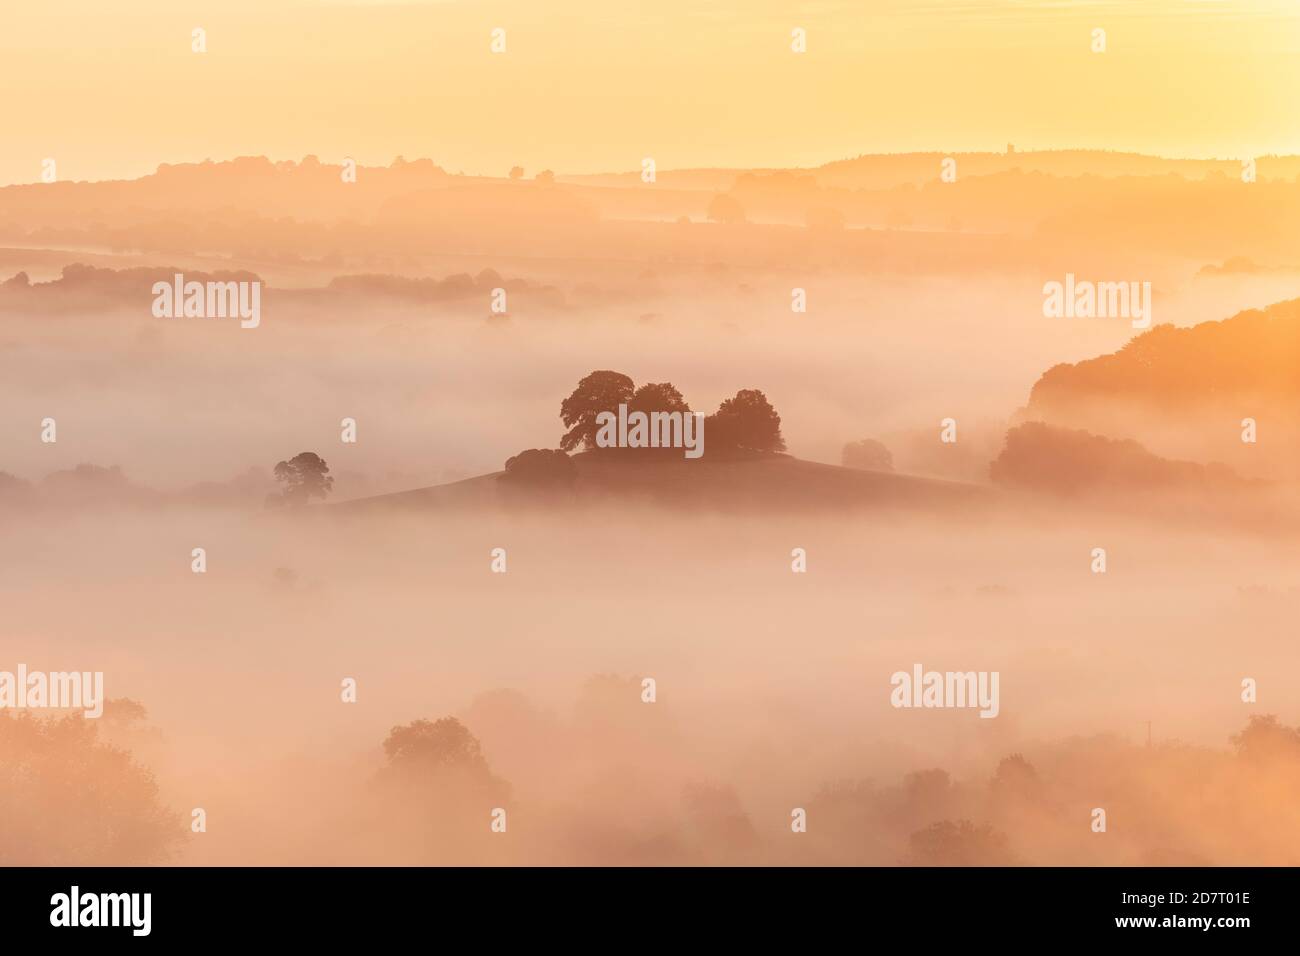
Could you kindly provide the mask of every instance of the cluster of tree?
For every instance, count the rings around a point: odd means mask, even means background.
[[[1224,321],[1206,322],[1183,329],[1164,324],[1130,340],[1116,353],[1073,364],[1059,364],[1045,372],[1031,390],[1029,411],[1067,423],[1080,420],[1069,412],[1102,400],[1120,401],[1183,417],[1196,411],[1198,405],[1218,403],[1255,408],[1262,400],[1293,411],[1300,388],[1300,299],[1275,304],[1264,311],[1249,310]]]
[[[1239,484],[1241,480],[1229,467],[1219,464],[1203,465],[1192,462],[1170,460],[1153,454],[1137,441],[1112,439],[1085,431],[1057,427],[1040,422],[1027,422],[1008,431],[1004,449],[990,467],[990,478],[997,484],[1063,495],[1106,492],[1119,488],[1209,488]]]
[[[629,376],[615,371],[599,370],[586,375],[561,405],[560,416],[568,431],[560,439],[560,449],[566,452],[581,448],[589,451],[597,449],[598,416],[604,412],[616,413],[620,405],[626,405],[629,412],[691,414],[690,409],[680,391],[671,383],[647,383],[638,387]],[[705,418],[706,454],[714,455],[738,452],[783,453],[786,447],[781,432],[781,419],[764,394],[757,389],[745,389],[721,403],[717,411]]]

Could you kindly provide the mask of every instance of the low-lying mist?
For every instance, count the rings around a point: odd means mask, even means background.
[[[1182,529],[1081,509],[1026,513],[1010,507],[953,520],[900,511],[749,516],[615,507],[472,513],[400,510],[358,513],[319,507],[299,511],[133,510],[11,516],[0,556],[5,668],[103,671],[109,706],[102,720],[69,719],[86,730],[33,734],[31,717],[3,717],[0,750],[28,776],[11,809],[45,841],[11,827],[0,854],[16,862],[349,863],[1297,863],[1294,795],[1300,771],[1294,708],[1300,570],[1290,538]],[[997,717],[968,708],[893,707],[891,674],[924,670],[1000,673]],[[116,795],[109,806],[68,796],[37,809],[22,793],[61,793],[69,781]],[[109,743],[157,777],[158,791],[101,753]],[[141,834],[127,844],[107,840],[94,822],[104,813]],[[1106,810],[1107,834],[1092,832],[1094,809]],[[192,572],[193,548],[206,549],[206,572]],[[1242,702],[1246,678],[1258,682],[1258,702]],[[791,831],[794,809],[805,810],[807,833]],[[206,832],[191,832],[193,809],[205,810]],[[792,572],[793,549],[804,549],[807,572]],[[1097,547],[1106,549],[1106,573],[1094,572]],[[495,809],[505,810],[506,832],[493,832]]]

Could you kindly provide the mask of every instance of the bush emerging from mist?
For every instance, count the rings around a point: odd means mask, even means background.
[[[414,785],[422,790],[429,789],[429,796],[453,798],[475,796],[503,798],[509,791],[509,785],[493,775],[477,738],[455,717],[446,717],[433,721],[422,719],[392,729],[382,745],[388,764],[380,773],[383,780],[405,786]]]
[[[415,865],[470,864],[491,850],[485,842],[493,837],[488,827],[494,807],[505,807],[511,793],[510,785],[492,773],[478,739],[455,717],[445,717],[435,720],[420,719],[392,729],[382,745],[387,761],[377,776],[376,802],[367,806],[368,816],[359,817],[365,828],[380,835],[379,839],[388,845],[385,859]]]
[[[1275,715],[1253,715],[1243,730],[1230,738],[1239,756],[1254,763],[1293,762],[1300,765],[1300,728],[1291,728],[1281,724]]]
[[[1063,428],[1040,422],[1027,422],[1007,431],[1005,447],[989,468],[993,483],[1064,495],[1072,495],[1118,488],[1202,488],[1237,483],[1241,480],[1227,466],[1168,460],[1156,455],[1131,439],[1117,440],[1079,430]]]
[[[572,485],[576,478],[576,467],[567,453],[556,449],[527,449],[505,461],[504,471],[499,479],[510,483],[537,487],[560,487]]]
[[[893,471],[893,460],[891,452],[883,443],[873,439],[863,439],[845,444],[842,451],[841,460],[842,466],[866,470]]]
[[[137,763],[128,751],[101,741],[97,723],[80,715],[42,718],[23,712],[16,716],[0,713],[0,864],[8,866],[52,865],[57,866],[145,865],[165,861],[186,837],[180,816],[159,803],[159,790],[152,773]],[[114,709],[123,719],[142,718],[144,709],[126,700]]]

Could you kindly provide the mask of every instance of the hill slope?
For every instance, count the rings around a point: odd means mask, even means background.
[[[629,459],[585,453],[574,456],[577,476],[572,488],[561,492],[537,492],[499,481],[500,472],[433,487],[339,503],[331,507],[351,511],[373,508],[491,508],[535,501],[551,504],[598,504],[639,503],[714,510],[762,510],[880,508],[901,507],[934,510],[965,507],[988,501],[994,493],[979,486],[884,472],[864,471],[805,461],[780,454],[746,459]]]

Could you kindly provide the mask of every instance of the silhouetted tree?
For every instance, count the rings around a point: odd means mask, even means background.
[[[407,725],[393,727],[383,745],[390,767],[397,769],[455,769],[477,774],[488,773],[488,766],[478,741],[460,721],[452,716],[432,721],[421,719]]]
[[[842,451],[842,464],[846,467],[869,470],[892,471],[893,467],[891,451],[882,443],[872,439],[864,439],[845,444]]]
[[[1251,715],[1246,727],[1239,733],[1229,738],[1240,756],[1249,760],[1266,761],[1280,758],[1300,761],[1300,730],[1281,724],[1276,715]]]
[[[483,840],[490,840],[487,824],[492,807],[506,806],[512,792],[509,784],[492,773],[478,740],[456,717],[446,717],[433,721],[421,719],[392,729],[382,745],[388,762],[377,776],[379,802],[372,825],[383,827],[400,820],[393,835],[400,834],[402,858],[421,863],[465,863],[482,860]]]
[[[679,390],[670,383],[646,383],[637,388],[628,403],[629,411],[656,412],[689,412],[688,406]]]
[[[511,168],[509,172],[509,178],[516,181],[522,179],[524,175],[524,169],[520,166],[516,165]]]
[[[1171,485],[1208,488],[1240,481],[1226,466],[1209,467],[1193,462],[1171,460],[1157,456],[1132,439],[1117,440],[1079,430],[1058,427],[1041,422],[1026,422],[1008,430],[1004,449],[990,465],[989,475],[993,483],[1066,495],[1072,495],[1121,486],[1133,487]]]
[[[537,486],[559,486],[571,484],[576,480],[576,466],[565,451],[550,449],[528,449],[510,458],[506,461],[501,479],[509,482]]]
[[[282,498],[297,504],[305,504],[313,497],[325,498],[332,489],[333,477],[329,475],[329,468],[326,462],[313,452],[303,452],[286,461],[281,461],[275,466],[274,475],[276,480],[285,484]]]
[[[420,719],[406,725],[393,727],[382,745],[389,764],[381,775],[389,781],[410,784],[436,784],[444,795],[458,797],[476,794],[503,798],[510,790],[509,785],[492,774],[478,739],[456,717],[445,717],[434,721]]]
[[[724,401],[715,414],[706,418],[706,434],[708,443],[714,448],[737,449],[765,452],[784,452],[786,447],[780,430],[781,418],[761,391],[752,389],[738,391],[735,397]]]
[[[634,391],[634,384],[631,378],[621,373],[605,370],[591,372],[580,381],[572,394],[562,402],[560,413],[563,423],[570,430],[561,438],[560,446],[563,451],[570,451],[580,446],[590,449],[596,448],[595,440],[598,429],[596,418],[599,413],[607,411],[616,413],[619,405],[630,401]]]
[[[554,172],[548,169],[538,172],[534,178],[536,183],[544,185],[554,184],[555,178]]]

